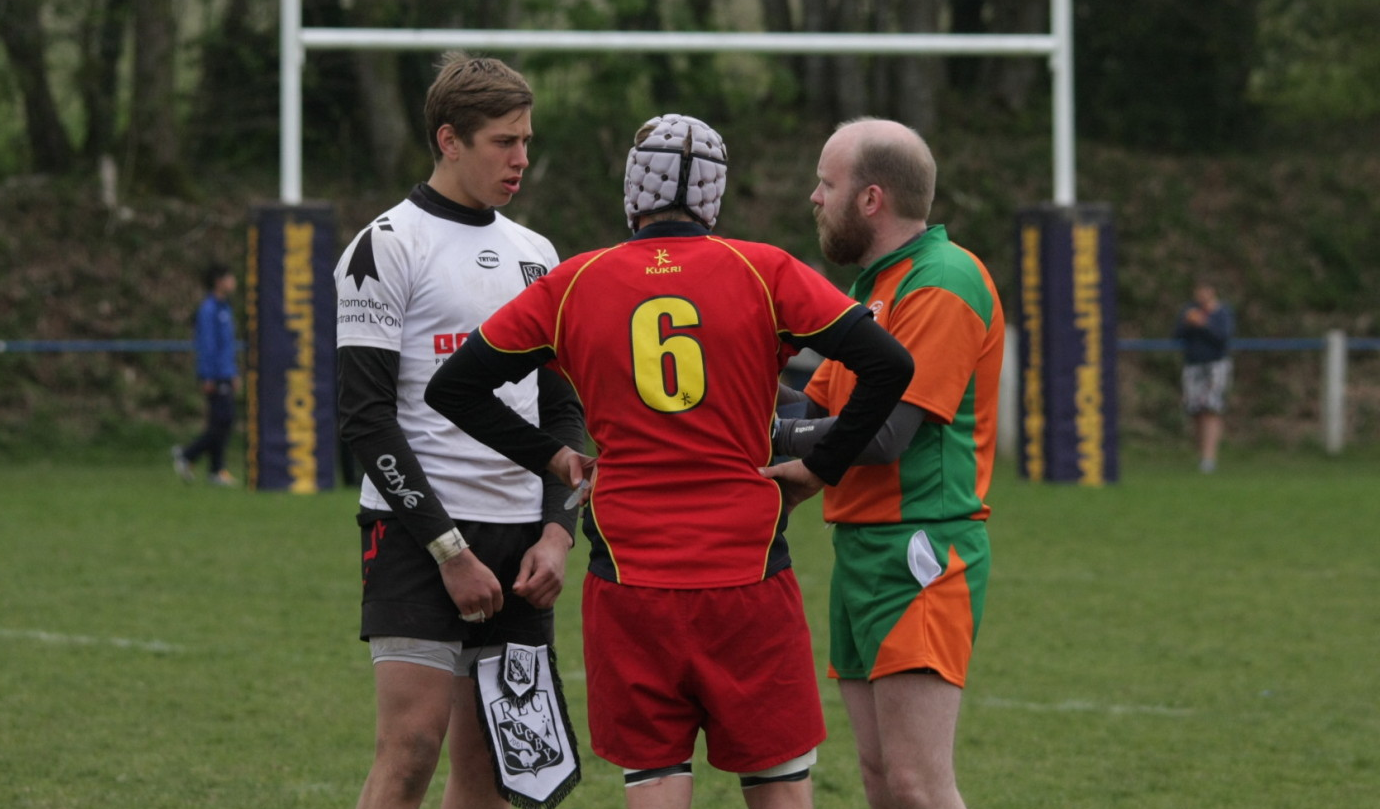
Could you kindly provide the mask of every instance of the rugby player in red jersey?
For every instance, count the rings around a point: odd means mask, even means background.
[[[492,316],[433,376],[425,400],[468,433],[532,471],[553,470],[574,486],[590,476],[590,461],[516,415],[493,395],[494,388],[548,364],[570,380],[583,404],[598,460],[583,525],[592,547],[582,603],[591,742],[596,753],[624,769],[628,807],[689,807],[691,795],[690,761],[697,736],[703,730],[710,764],[739,775],[750,808],[811,806],[809,769],[825,733],[808,631],[782,528],[790,508],[838,479],[891,412],[912,375],[910,355],[859,306],[818,273],[775,246],[714,235],[725,186],[728,152],[718,133],[696,118],[668,113],[640,127],[625,166],[625,208],[632,239],[568,259]],[[806,346],[841,361],[859,376],[851,401],[812,452],[767,476],[779,375],[788,357]]]

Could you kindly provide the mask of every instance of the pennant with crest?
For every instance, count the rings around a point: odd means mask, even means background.
[[[518,809],[548,809],[557,805],[571,792],[580,779],[579,759],[552,650],[546,645],[533,647],[516,644],[505,644],[502,654],[476,661],[475,676],[481,719],[494,761],[500,794]]]

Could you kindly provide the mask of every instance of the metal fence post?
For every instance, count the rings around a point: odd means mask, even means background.
[[[1324,348],[1321,410],[1323,443],[1326,453],[1334,455],[1338,454],[1344,449],[1347,339],[1343,330],[1334,329],[1326,332]]]

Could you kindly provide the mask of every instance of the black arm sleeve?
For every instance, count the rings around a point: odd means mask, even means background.
[[[400,358],[398,352],[368,347],[347,346],[338,350],[338,402],[341,438],[363,466],[365,472],[407,530],[419,543],[425,545],[453,528],[454,522],[436,497],[417,458],[397,421],[397,386]]]
[[[849,466],[887,420],[914,374],[914,360],[903,346],[869,317],[854,319],[851,326],[843,322],[821,332],[818,340],[811,339],[812,347],[826,356],[841,362],[859,377],[856,386],[833,426],[802,459],[807,468],[830,485],[836,485]],[[829,333],[839,328],[847,329],[842,336]]]
[[[548,461],[564,446],[559,440],[529,423],[494,395],[494,389],[504,383],[521,379],[551,358],[550,349],[524,353],[501,353],[489,346],[480,333],[472,333],[469,339],[436,370],[426,389],[425,402],[474,438],[534,473],[542,474]]]
[[[896,407],[878,432],[853,461],[853,465],[887,464],[896,461],[909,445],[925,416],[924,409],[901,401]],[[837,416],[818,418],[784,418],[779,420],[772,440],[775,453],[797,457],[807,455],[837,420]]]
[[[583,409],[572,387],[560,374],[543,366],[537,370],[539,397],[539,416],[542,429],[563,444],[578,452],[584,452],[585,424]],[[570,491],[557,474],[544,470],[541,474],[543,485],[543,523],[556,523],[564,527],[573,537],[579,509],[564,507]]]

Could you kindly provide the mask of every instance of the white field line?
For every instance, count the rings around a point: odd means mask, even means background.
[[[157,640],[138,640],[114,637],[97,637],[50,632],[39,630],[21,630],[0,628],[0,639],[15,640],[27,640],[56,645],[75,646],[104,646],[150,652],[165,653],[186,651],[184,647]]]
[[[991,697],[974,700],[977,704],[985,707],[1004,708],[1040,712],[1075,712],[1100,713],[1116,715],[1131,714],[1141,714],[1176,717],[1187,716],[1193,713],[1192,709],[1153,705],[1123,705],[1113,704],[1107,705],[1079,700],[1068,700],[1056,703],[1038,703]]]

